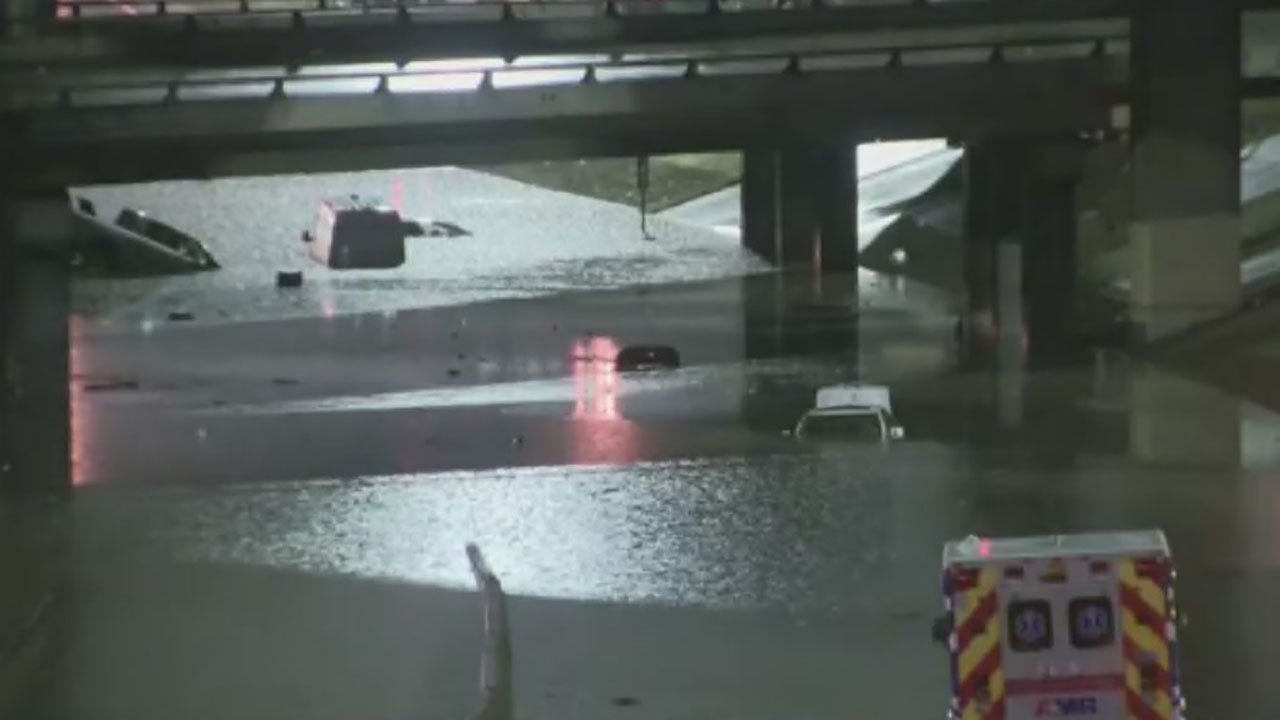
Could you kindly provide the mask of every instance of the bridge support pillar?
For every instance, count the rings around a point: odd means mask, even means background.
[[[771,150],[749,150],[743,153],[743,167],[740,194],[741,235],[743,246],[768,262],[776,264],[779,258],[780,206],[781,171],[779,154]]]
[[[966,188],[964,266],[968,302],[965,341],[979,359],[993,359],[999,349],[1021,356],[1031,365],[1044,366],[1072,356],[1079,335],[1075,317],[1077,294],[1075,192],[1083,156],[1081,147],[1069,142],[1009,138],[976,142],[966,152],[965,178]]]
[[[69,255],[75,224],[65,193],[55,192],[0,198],[0,490],[25,495],[59,495],[69,491],[71,474],[70,455],[69,339],[70,276]]]
[[[57,0],[3,0],[0,4],[0,36],[28,34],[36,30],[38,24],[54,20],[57,13]]]
[[[856,145],[836,142],[827,146],[816,160],[816,171],[814,175],[819,186],[816,196],[818,201],[817,220],[819,232],[818,263],[823,274],[847,274],[856,279],[859,247],[857,216],[858,211],[857,162]]]
[[[1053,144],[1044,146],[1030,158],[1035,164],[1028,175],[1023,191],[1019,238],[1022,249],[1022,275],[1027,363],[1037,368],[1073,359],[1078,349],[1079,333],[1076,314],[1078,295],[1076,187],[1083,160],[1083,148]]]
[[[998,336],[997,316],[998,288],[997,258],[1000,243],[1014,243],[1020,212],[1020,190],[1025,172],[1025,147],[1017,141],[988,139],[972,143],[965,149],[964,182],[963,267],[967,305],[962,311],[965,345],[978,356],[989,360]]]
[[[1132,219],[1130,237],[1133,252],[1132,313],[1137,330],[1148,340],[1167,335],[1236,308],[1241,296],[1240,268],[1241,248],[1239,157],[1241,130],[1239,83],[1241,56],[1241,13],[1233,0],[1207,3],[1199,0],[1141,0],[1136,7],[1131,30],[1134,98],[1132,114]]]
[[[822,189],[816,172],[820,162],[819,151],[809,145],[785,150],[781,155],[781,244],[780,261],[783,266],[798,268],[813,264],[817,259],[818,221],[818,195]]]
[[[784,151],[750,150],[744,153],[741,189],[741,231],[743,246],[772,263],[794,268],[813,266],[828,274],[855,274],[858,265],[856,148],[850,143],[833,143],[788,148]]]

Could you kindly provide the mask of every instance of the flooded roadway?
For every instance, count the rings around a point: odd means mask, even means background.
[[[21,718],[457,718],[474,710],[480,622],[461,545],[478,541],[513,595],[517,714],[529,718],[721,718],[940,717],[947,699],[946,654],[930,643],[941,543],[953,537],[1159,526],[1168,532],[1181,569],[1182,660],[1192,717],[1275,718],[1280,694],[1267,680],[1280,665],[1280,634],[1268,617],[1280,603],[1280,419],[1263,409],[1154,369],[1121,362],[1040,372],[963,369],[956,361],[950,299],[925,287],[866,275],[856,304],[842,281],[750,275],[362,314],[130,329],[82,319],[74,335],[76,496],[62,521],[68,578]],[[889,383],[908,439],[886,448],[806,444],[784,435],[821,385],[849,378]],[[617,374],[608,359],[618,346],[663,341],[680,349],[685,367],[672,373]]]

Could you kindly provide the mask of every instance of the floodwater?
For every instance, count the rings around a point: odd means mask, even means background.
[[[1108,356],[1083,366],[1034,371],[966,367],[956,356],[953,298],[927,286],[864,273],[857,297],[848,279],[761,273],[732,241],[689,227],[686,241],[635,242],[666,271],[592,279],[613,233],[634,219],[612,206],[570,200],[601,225],[600,238],[568,237],[581,254],[553,261],[572,282],[560,292],[494,292],[468,287],[460,258],[431,257],[403,271],[460,291],[457,301],[418,301],[377,285],[343,290],[340,312],[306,304],[277,313],[265,288],[229,298],[212,286],[254,276],[250,261],[226,274],[188,278],[199,301],[238,303],[238,318],[188,324],[162,322],[152,292],[127,307],[104,301],[104,288],[79,288],[82,312],[73,329],[75,498],[56,520],[63,581],[17,718],[458,718],[475,709],[480,617],[462,547],[477,541],[512,595],[517,715],[528,718],[731,718],[939,717],[947,705],[947,654],[929,642],[942,542],[956,537],[1155,527],[1167,531],[1180,567],[1181,660],[1192,717],[1276,718],[1280,694],[1269,680],[1280,663],[1280,633],[1268,619],[1280,600],[1280,418],[1261,408],[1160,370]],[[786,433],[820,386],[845,379],[886,383],[907,438],[889,446],[802,442]],[[682,369],[618,374],[610,358],[625,344],[657,342],[680,349]],[[514,276],[546,265],[493,253],[491,263]],[[511,223],[497,204],[492,214],[454,222]],[[543,193],[543,219],[557,216],[555,193]],[[344,277],[321,272],[318,286],[341,287]],[[244,249],[254,259],[293,249]],[[528,237],[551,241],[542,226]]]

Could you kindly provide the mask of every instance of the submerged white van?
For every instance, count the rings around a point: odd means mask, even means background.
[[[303,240],[310,243],[310,254],[316,261],[336,269],[369,268],[391,268],[401,266],[405,260],[405,228],[398,211],[378,203],[353,196],[323,200],[319,207],[313,228],[303,233]]]
[[[884,442],[903,439],[904,430],[893,415],[888,387],[858,384],[842,384],[818,389],[815,406],[800,418],[792,432],[795,437],[803,439],[855,442]]]

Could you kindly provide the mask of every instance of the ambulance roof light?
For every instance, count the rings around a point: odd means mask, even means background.
[[[978,542],[978,552],[979,556],[985,558],[990,557],[992,550],[992,541],[988,538],[980,538]]]

